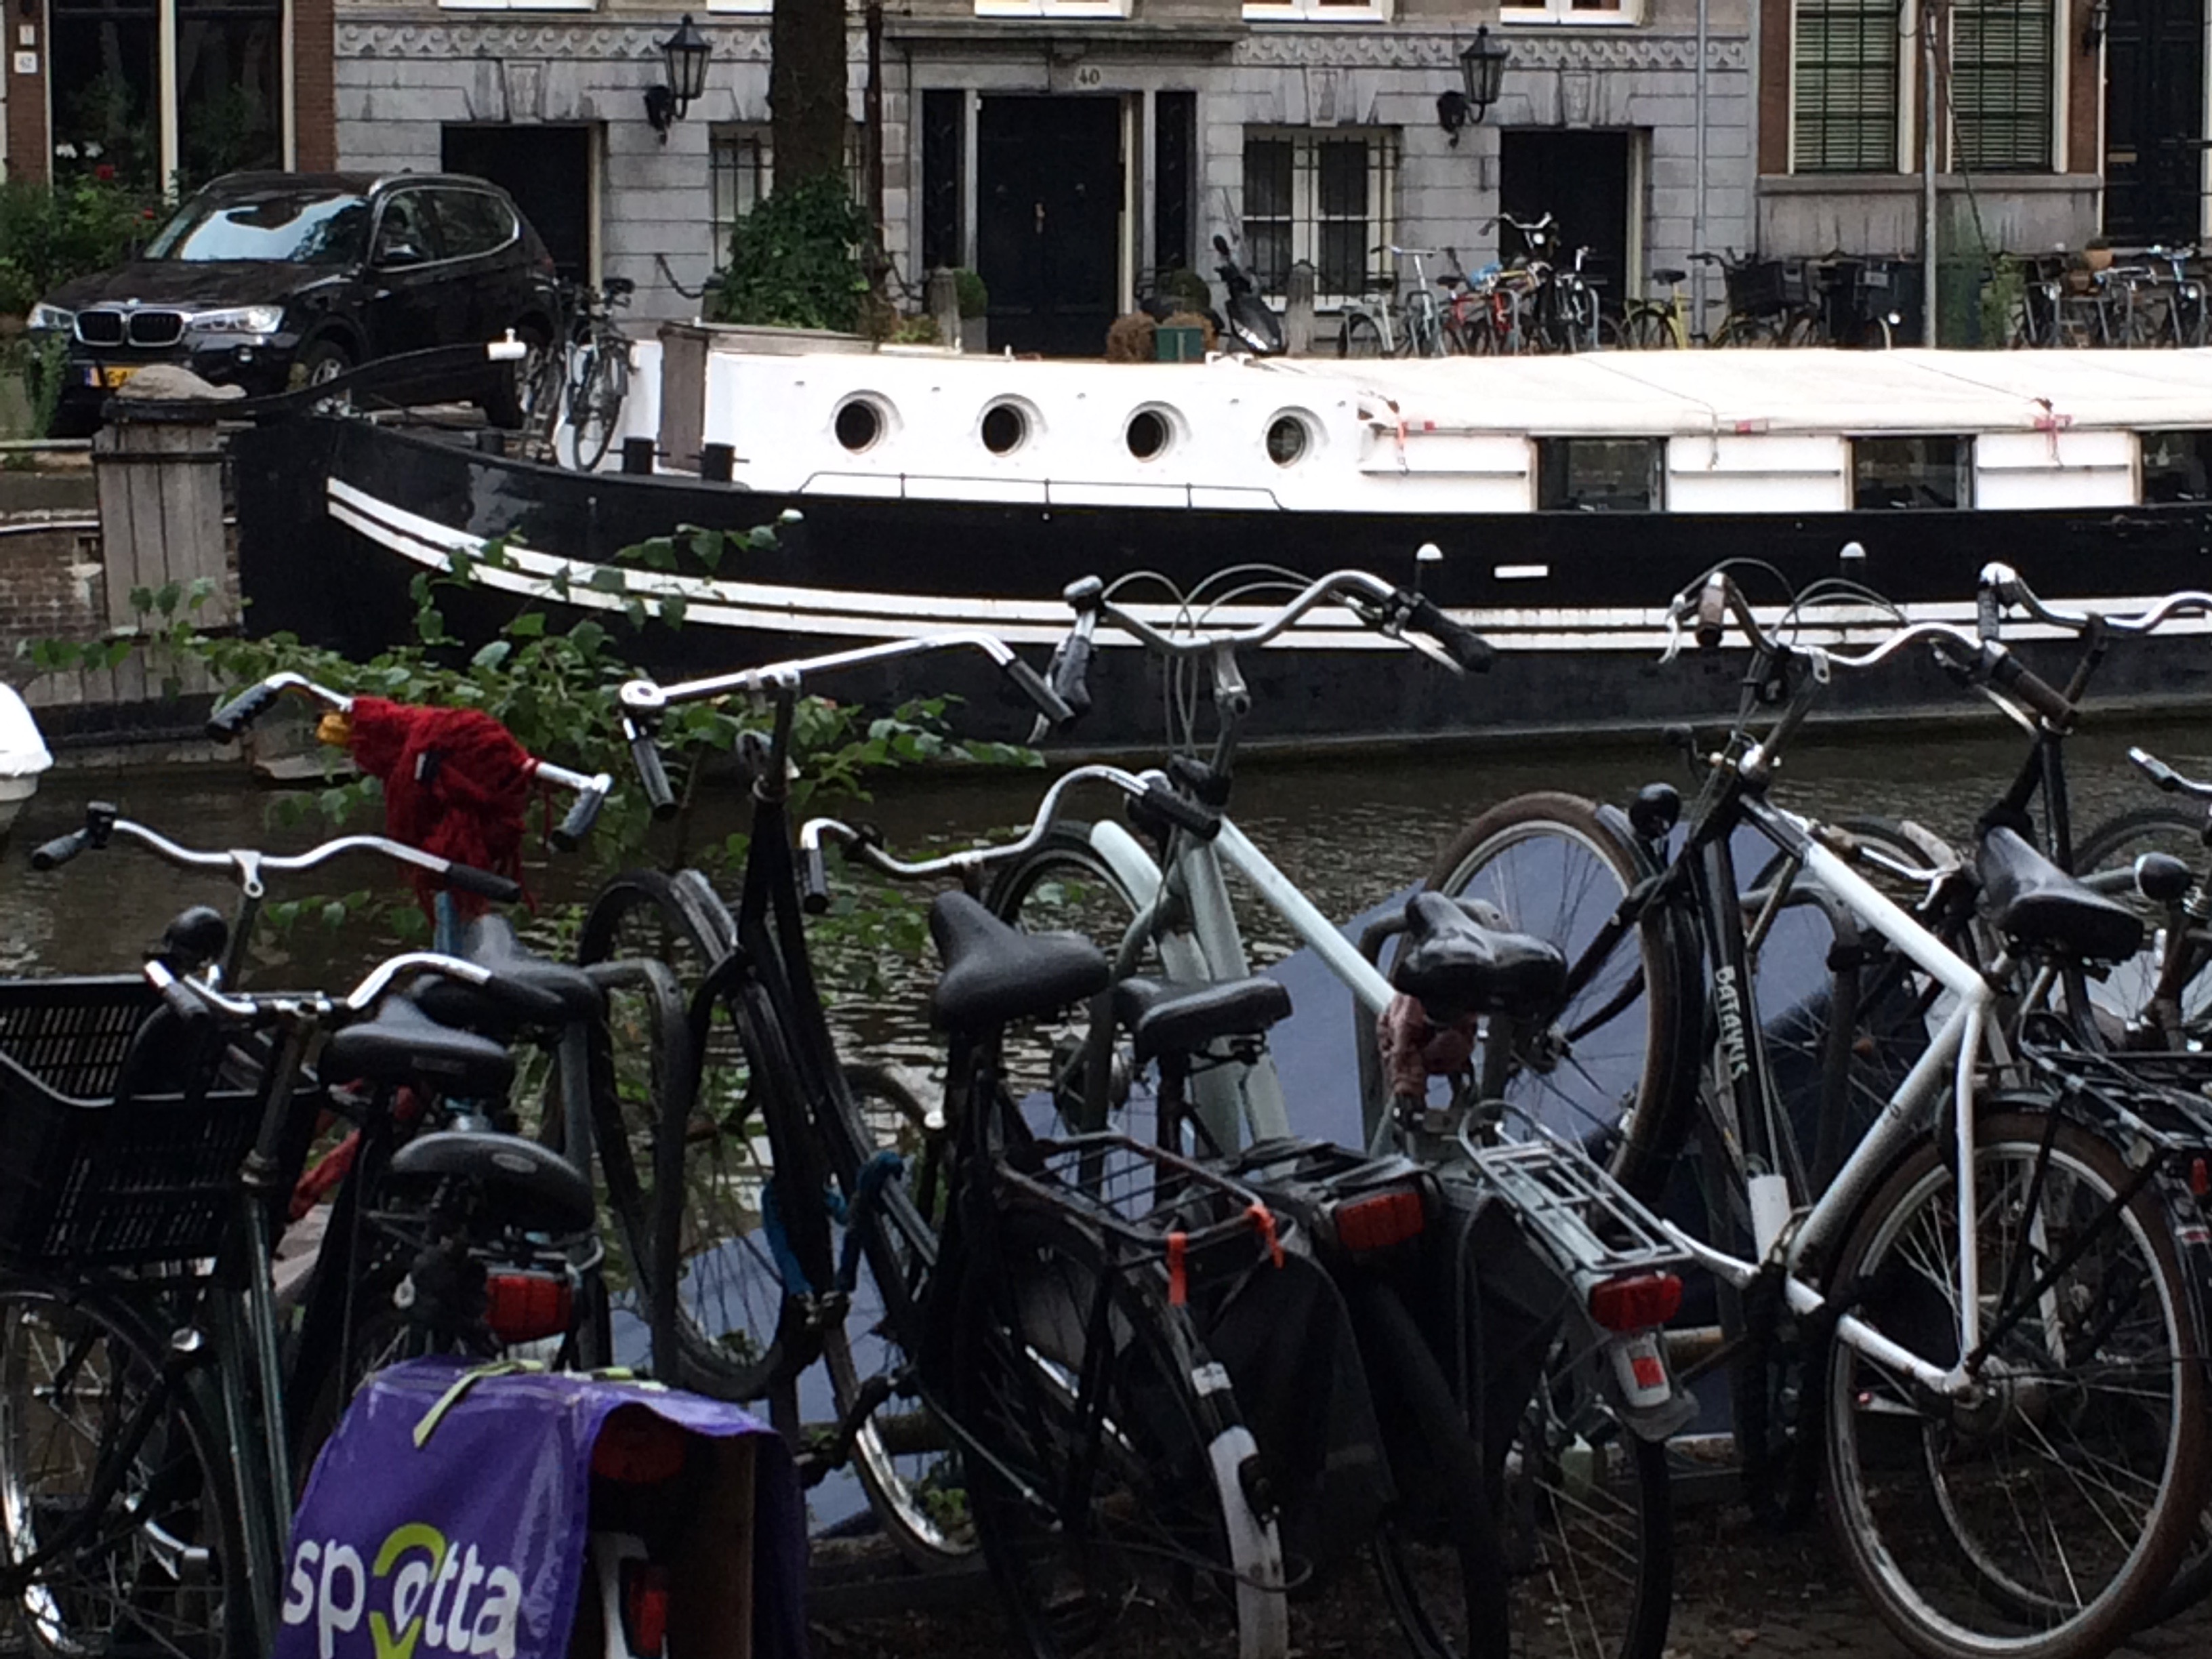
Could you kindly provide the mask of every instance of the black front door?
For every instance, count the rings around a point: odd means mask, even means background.
[[[2110,240],[2124,246],[2194,243],[2201,234],[2200,176],[2204,133],[2204,0],[2111,0],[2106,37],[2106,180],[2105,232]]]
[[[1583,269],[1597,283],[1601,303],[1607,311],[1617,311],[1623,295],[1635,288],[1627,271],[1629,134],[1620,131],[1508,130],[1501,132],[1500,206],[1503,216],[1531,223],[1550,212],[1557,224],[1556,263],[1571,267],[1577,247],[1591,250]],[[1527,251],[1510,226],[1500,222],[1500,256],[1509,259]]]
[[[505,190],[544,242],[562,279],[580,282],[588,278],[592,229],[590,219],[590,145],[593,129],[580,125],[448,125],[443,129],[441,161],[444,170],[484,179]]]
[[[1100,356],[1116,310],[1122,194],[1121,106],[1111,97],[988,97],[981,102],[978,130],[978,273],[988,289],[990,345],[1053,356]]]

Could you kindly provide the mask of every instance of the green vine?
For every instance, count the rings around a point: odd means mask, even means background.
[[[825,175],[776,191],[738,223],[733,232],[729,262],[719,288],[712,292],[711,321],[854,331],[861,320],[863,300],[871,290],[864,258],[872,234],[866,215],[851,198],[842,177]]]

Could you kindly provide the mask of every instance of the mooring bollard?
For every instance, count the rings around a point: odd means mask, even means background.
[[[624,474],[650,476],[654,472],[656,459],[656,443],[653,438],[647,436],[632,436],[623,439],[622,447],[621,470]]]
[[[118,399],[94,440],[93,449],[109,626],[118,630],[135,630],[143,622],[131,601],[134,592],[159,592],[173,584],[183,592],[204,581],[210,590],[194,617],[203,626],[235,620],[227,583],[228,550],[223,508],[223,453],[212,413],[165,410],[152,402],[137,408]]]
[[[699,475],[705,481],[729,483],[733,476],[734,447],[726,443],[709,442],[702,445],[700,452]]]
[[[1310,356],[1314,338],[1316,277],[1316,268],[1310,261],[1299,260],[1291,265],[1286,276],[1285,326],[1285,356]]]

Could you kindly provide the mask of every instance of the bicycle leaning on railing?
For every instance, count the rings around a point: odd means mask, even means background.
[[[587,471],[598,469],[617,432],[629,388],[631,342],[620,328],[614,313],[629,303],[636,286],[631,278],[610,277],[596,290],[581,283],[562,285],[564,314],[553,340],[535,350],[522,369],[522,428],[517,440],[525,457]]]

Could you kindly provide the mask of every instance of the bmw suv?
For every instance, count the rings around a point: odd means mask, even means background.
[[[88,433],[106,396],[148,363],[179,363],[208,380],[263,395],[320,382],[373,359],[434,346],[501,338],[508,330],[537,344],[551,339],[558,311],[553,260],[506,192],[480,179],[442,174],[261,174],[227,175],[188,199],[132,262],[64,284],[32,309],[30,328],[70,339],[56,432]],[[422,397],[480,402],[494,422],[519,424],[518,386],[512,365],[484,365]]]

